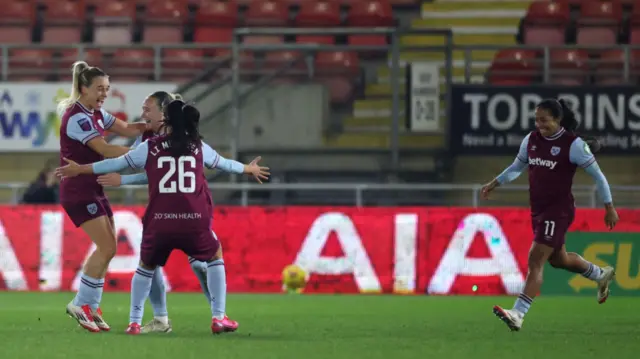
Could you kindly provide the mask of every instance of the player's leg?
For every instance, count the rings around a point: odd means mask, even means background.
[[[129,325],[126,331],[129,334],[140,334],[142,321],[144,312],[144,304],[150,292],[155,272],[157,266],[164,266],[172,250],[171,243],[171,239],[167,239],[162,237],[143,234],[141,246],[141,257],[139,265],[132,279],[131,290],[131,297],[130,318]]]
[[[152,281],[156,267],[153,265],[147,265],[141,260],[137,269],[132,279],[131,290],[131,301],[129,325],[125,332],[129,334],[141,334],[141,326],[144,313],[144,304],[148,296],[151,289]]]
[[[171,323],[168,317],[168,313],[166,303],[166,286],[160,269],[156,269],[153,276],[149,298],[153,309],[154,317],[150,322],[144,325],[141,329],[141,333],[159,332],[168,333],[172,331]]]
[[[212,332],[216,334],[224,332],[231,332],[236,331],[239,326],[237,322],[229,319],[226,314],[226,276],[223,257],[222,256],[222,249],[219,245],[216,255],[207,262],[207,282],[211,296],[212,324]]]
[[[201,288],[207,300],[207,303],[211,303],[211,296],[209,292],[207,281],[207,262],[199,261],[192,257],[188,257],[189,262],[192,269],[194,273],[200,282]]]
[[[96,332],[109,329],[100,316],[101,326],[98,326],[94,318],[94,314],[99,312],[99,306],[104,285],[104,275],[107,268],[116,251],[116,239],[111,227],[108,217],[102,208],[99,209],[105,214],[94,218],[90,219],[78,224],[90,238],[96,246],[96,250],[90,255],[83,267],[79,288],[75,298],[67,306],[67,313],[78,321],[81,326],[89,331]],[[67,210],[74,222],[80,222],[75,220],[72,211]],[[86,205],[84,209],[86,212]]]
[[[550,257],[549,262],[554,268],[564,269],[571,272],[580,274],[586,278],[595,281],[598,285],[597,299],[600,304],[604,303],[607,299],[609,295],[609,288],[610,284],[615,277],[615,271],[613,267],[606,267],[602,268],[586,260],[577,253],[566,251],[566,246],[564,246],[558,251],[557,251]]]
[[[512,309],[506,310],[498,306],[494,307],[493,312],[512,330],[517,331],[521,328],[524,318],[528,311],[535,297],[539,293],[543,280],[543,272],[544,266],[554,252],[560,250],[564,244],[564,240],[565,234],[571,222],[571,218],[555,218],[551,220],[545,217],[532,218],[532,227],[534,234],[534,241],[529,253],[528,262],[528,271],[524,287],[522,292],[518,297]]]
[[[101,303],[103,291],[100,291],[98,302],[98,306],[91,308],[94,321],[99,328],[103,331],[110,331],[110,326],[106,322],[103,317],[103,313],[99,305]],[[106,198],[105,198],[100,201],[104,209],[109,221],[110,226],[109,227],[111,234],[115,240],[117,245],[117,234],[115,228],[115,223],[110,205]],[[108,264],[102,274],[102,278],[105,278],[108,270]]]

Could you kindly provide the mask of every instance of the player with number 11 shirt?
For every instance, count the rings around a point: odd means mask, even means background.
[[[528,259],[528,272],[524,287],[513,308],[508,310],[497,306],[493,308],[494,313],[512,330],[517,331],[521,329],[524,318],[541,287],[544,263],[548,262],[555,268],[560,268],[583,276],[596,282],[598,287],[597,299],[599,303],[604,303],[609,295],[609,286],[615,275],[614,269],[610,267],[602,268],[587,261],[576,253],[566,252],[565,235],[574,219],[575,213],[574,198],[571,191],[573,180],[577,167],[583,168],[594,180],[606,211],[605,224],[612,230],[619,218],[614,208],[608,182],[600,169],[592,152],[597,152],[600,146],[597,140],[593,139],[584,140],[574,133],[578,125],[575,115],[564,100],[549,99],[541,102],[536,109],[536,130],[525,137],[513,164],[497,177],[483,187],[482,194],[485,199],[493,189],[517,178],[528,165],[529,173],[529,187],[532,225],[534,240]]]
[[[214,168],[221,157],[211,147],[201,141],[198,129],[199,113],[194,107],[175,99],[167,106],[168,128],[167,135],[158,136],[147,140],[123,156],[85,165],[80,165],[70,160],[68,165],[57,169],[58,173],[64,177],[73,177],[79,175],[102,174],[121,171],[128,167],[136,169],[144,168],[148,177],[149,201],[143,219],[143,235],[141,247],[141,261],[132,281],[132,303],[128,333],[133,334],[139,333],[144,303],[149,292],[156,267],[163,266],[174,249],[179,249],[191,257],[208,263],[208,282],[209,290],[212,295],[212,332],[220,333],[220,320],[215,319],[216,294],[222,290],[214,282],[216,267],[219,256],[219,244],[211,229],[211,203],[207,195],[208,187],[204,174],[204,167]],[[248,165],[239,164],[237,172],[250,174],[260,181],[269,175],[268,168],[258,166],[255,161]],[[232,322],[225,317],[223,323]],[[237,324],[228,327],[235,330]]]

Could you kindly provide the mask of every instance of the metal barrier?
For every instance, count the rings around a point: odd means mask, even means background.
[[[234,205],[247,206],[251,204],[251,193],[262,192],[292,191],[301,192],[323,191],[334,192],[344,192],[350,196],[350,200],[346,201],[346,205],[359,207],[366,206],[365,196],[371,192],[375,193],[390,192],[394,195],[410,191],[419,195],[427,193],[438,193],[446,195],[453,195],[462,200],[450,199],[438,205],[451,206],[480,207],[505,206],[528,206],[528,186],[518,185],[509,185],[498,188],[492,197],[508,196],[512,194],[518,195],[515,201],[506,201],[494,200],[484,201],[480,198],[481,184],[339,184],[317,183],[279,184],[227,183],[208,183],[214,194],[220,191],[234,191],[240,194],[238,201],[224,201],[224,205]],[[617,208],[633,208],[640,207],[640,195],[637,199],[633,196],[640,194],[640,186],[611,186]],[[594,208],[600,206],[595,186],[574,185],[573,191],[577,207]],[[115,191],[124,192],[124,203],[131,204],[136,202],[134,198],[137,191],[147,193],[147,186],[141,185],[133,185],[109,189]],[[13,204],[18,203],[22,191],[28,187],[28,183],[0,183],[0,190],[8,190],[12,192]],[[402,202],[389,205],[402,206]],[[272,205],[267,201],[266,205]]]
[[[514,49],[534,51],[537,56],[531,60],[527,60],[529,70],[531,74],[540,72],[543,82],[549,82],[554,75],[566,75],[577,76],[574,70],[561,65],[576,61],[580,62],[580,70],[589,76],[596,68],[598,75],[614,76],[619,77],[621,82],[634,82],[634,77],[638,75],[637,63],[634,69],[634,52],[640,51],[640,46],[634,45],[571,45],[549,46],[525,45],[468,45],[462,46],[453,44],[453,51],[463,51],[463,65],[453,65],[458,68],[464,67],[464,76],[463,81],[456,81],[462,83],[472,83],[474,75],[484,77],[489,66],[473,66],[479,62],[492,62],[495,58],[486,58],[486,51],[498,51],[508,49]],[[577,50],[585,58],[572,58],[567,60],[557,59],[552,60],[555,50]],[[588,55],[612,50],[621,51],[615,56],[608,56],[602,59]],[[522,70],[514,71],[500,70],[500,75],[523,75]],[[503,63],[515,63],[514,59],[503,59]],[[553,69],[554,62],[560,64],[559,68]],[[482,60],[477,60],[475,54],[479,54]]]
[[[392,124],[390,130],[390,168],[399,168],[399,137],[401,106],[400,37],[407,35],[426,35],[442,37],[444,46],[402,46],[403,50],[423,51],[445,55],[444,66],[446,89],[443,93],[445,110],[443,116],[449,117],[448,98],[452,75],[451,69],[453,36],[451,30],[382,28],[240,28],[235,30],[232,43],[203,44],[105,46],[94,46],[89,44],[67,45],[0,45],[2,81],[9,81],[13,75],[40,74],[54,78],[71,75],[68,66],[73,61],[62,56],[64,52],[73,49],[77,50],[77,59],[86,60],[87,51],[98,50],[106,56],[100,59],[107,72],[114,75],[114,80],[121,76],[146,74],[140,65],[145,63],[149,68],[150,79],[158,81],[177,76],[190,77],[190,81],[180,86],[176,92],[184,94],[197,84],[208,83],[208,87],[190,94],[188,99],[196,102],[205,98],[228,83],[232,88],[232,97],[214,113],[202,113],[202,123],[229,112],[233,131],[230,137],[230,156],[236,158],[238,151],[239,124],[242,103],[251,93],[267,85],[275,78],[286,73],[298,62],[304,60],[307,66],[306,76],[312,80],[316,73],[313,57],[317,52],[340,51],[356,52],[373,51],[390,54],[390,61],[378,60],[389,65],[392,108]],[[293,35],[385,35],[391,39],[390,45],[378,46],[303,44],[296,43],[268,44],[244,44],[241,39],[245,36],[289,36]],[[262,52],[285,51],[296,51],[304,55],[276,69],[250,69],[240,66],[242,51]],[[185,60],[171,58],[163,52],[173,49],[202,50],[205,56],[201,59],[204,69],[195,75],[192,68],[178,68],[168,65],[176,61],[185,62]],[[54,57],[38,60],[48,66],[35,66],[36,61],[31,58],[23,59],[32,63],[24,67],[20,58],[10,56],[13,49],[33,49],[52,50]],[[149,50],[153,52],[153,58],[114,59],[118,49]],[[244,92],[239,89],[243,74],[259,74],[263,76]],[[231,50],[231,55],[210,57],[214,50]],[[124,62],[129,60],[134,66],[128,68],[108,66]],[[218,74],[221,78],[211,83],[210,79]],[[368,61],[367,56],[361,56],[361,61]]]

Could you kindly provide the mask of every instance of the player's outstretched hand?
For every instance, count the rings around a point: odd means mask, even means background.
[[[69,165],[57,168],[55,171],[57,176],[61,178],[74,177],[80,174],[81,174],[81,169],[80,165],[76,162],[72,160],[65,158],[62,159]]]
[[[267,180],[270,175],[269,168],[260,166],[258,164],[262,157],[258,156],[249,164],[245,166],[245,173],[250,174],[255,178],[258,183],[262,183],[262,180]]]
[[[127,125],[129,126],[140,132],[140,134],[144,133],[145,131],[150,130],[150,125],[146,122],[134,122]]]
[[[612,230],[615,226],[619,220],[619,217],[616,210],[615,209],[612,205],[607,205],[606,207],[606,211],[604,220],[606,225],[609,230]]]
[[[97,182],[104,187],[119,187],[122,183],[122,176],[118,173],[110,173],[108,174],[102,175],[97,178]]]
[[[495,179],[484,185],[483,186],[481,190],[481,198],[485,200],[488,200],[491,192],[498,186],[498,183]]]

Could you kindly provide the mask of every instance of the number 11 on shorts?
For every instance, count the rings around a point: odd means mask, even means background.
[[[547,236],[553,237],[555,229],[555,221],[551,221],[547,220],[548,221],[544,221],[545,227],[544,235]]]

